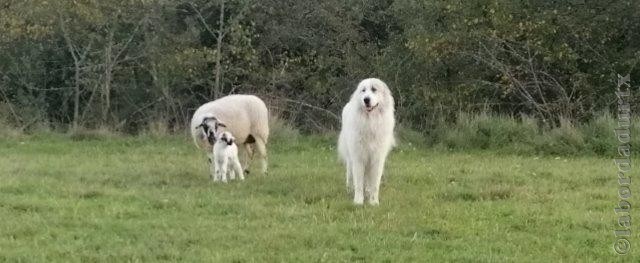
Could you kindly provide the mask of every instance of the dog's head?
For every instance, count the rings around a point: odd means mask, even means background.
[[[352,99],[357,99],[360,106],[362,110],[366,113],[370,113],[375,111],[380,109],[380,111],[388,105],[393,106],[393,99],[390,91],[388,87],[385,83],[378,79],[373,78],[369,78],[362,81],[358,84],[357,88],[354,93]]]
[[[230,146],[230,145],[234,144],[235,140],[235,137],[230,133],[225,131],[220,133],[219,134],[219,141],[222,143],[224,143]]]
[[[210,116],[212,117],[207,117],[203,118],[202,122],[199,126],[202,130],[204,137],[207,138],[208,142],[212,145],[216,142],[216,134],[218,134],[219,129],[222,128],[226,128],[226,125],[218,120],[216,117]]]

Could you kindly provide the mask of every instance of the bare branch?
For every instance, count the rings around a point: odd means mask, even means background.
[[[335,119],[339,122],[340,121],[340,117],[336,114],[326,109],[313,105],[303,101],[288,99],[289,98],[275,97],[278,99],[286,102],[295,104],[313,109],[323,112],[327,115]]]

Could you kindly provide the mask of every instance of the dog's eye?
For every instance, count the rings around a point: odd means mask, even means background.
[[[366,89],[362,89],[361,92],[365,92]]]
[[[373,88],[372,86],[371,91],[375,93],[377,90],[374,86]]]

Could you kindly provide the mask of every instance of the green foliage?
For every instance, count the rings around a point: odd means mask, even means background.
[[[617,121],[609,114],[602,114],[594,119],[594,120],[581,125],[583,133],[583,137],[585,138],[585,144],[589,146],[593,152],[599,155],[610,154],[614,145],[618,145],[619,143],[615,136],[614,130],[617,128]],[[633,132],[632,133],[632,140],[635,140],[633,145],[640,145],[635,143],[640,141],[635,138],[637,133]],[[632,120],[637,123],[640,119],[636,118]],[[632,127],[632,132],[635,126],[637,131],[637,124]]]
[[[561,127],[563,119],[577,124],[597,118],[599,112],[613,111],[615,73],[630,73],[632,81],[640,78],[636,43],[640,42],[639,2],[635,1],[509,1],[487,0],[468,2],[458,0],[436,1],[310,1],[242,0],[190,1],[51,1],[8,1],[0,10],[0,102],[18,109],[8,122],[21,128],[35,120],[61,130],[75,122],[87,128],[108,127],[112,130],[133,133],[145,130],[153,123],[165,122],[167,132],[183,131],[193,111],[203,103],[229,93],[253,93],[265,98],[277,115],[304,132],[325,132],[339,127],[339,113],[356,83],[366,77],[379,77],[388,83],[396,99],[398,120],[405,126],[427,135],[434,133],[441,121],[456,120],[459,112],[517,116],[526,115],[551,127]],[[493,136],[502,128],[478,126],[488,137],[520,143],[508,134]],[[221,63],[220,91],[215,88],[217,60]],[[485,140],[479,137],[476,147],[486,148]],[[633,111],[638,111],[638,99],[632,99]],[[448,141],[455,145],[456,135],[451,134]],[[225,15],[220,22],[222,1]],[[495,125],[509,125],[505,119]],[[82,59],[75,61],[74,54]]]
[[[299,130],[291,126],[291,124],[280,118],[273,115],[269,120],[269,126],[270,132],[269,141],[274,144],[283,144],[287,143],[289,144],[298,141],[300,135]]]
[[[536,136],[537,126],[531,119],[524,117],[522,121],[518,121],[512,117],[496,116],[492,116],[487,114],[471,115],[460,113],[456,121],[453,125],[442,125],[437,132],[442,137],[441,140],[448,148],[471,149],[487,149],[495,147],[518,147],[524,145],[531,144],[530,140]]]
[[[477,115],[472,115],[460,113],[454,122],[440,122],[430,136],[430,144],[447,149],[458,150],[493,150],[508,153],[527,155],[535,154],[568,156],[579,155],[617,156],[617,147],[620,143],[615,136],[614,130],[618,127],[618,121],[609,114],[602,114],[590,121],[578,124],[573,123],[566,119],[562,119],[559,127],[550,127],[542,123],[538,123],[535,119],[525,116],[517,118],[500,115],[481,114]],[[640,139],[633,135],[640,131],[635,124],[631,128],[631,145],[640,145]],[[631,123],[640,123],[640,118],[633,118]]]

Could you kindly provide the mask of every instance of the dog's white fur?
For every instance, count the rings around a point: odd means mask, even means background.
[[[269,134],[269,128],[268,119],[269,115],[268,110],[264,102],[258,97],[251,95],[229,95],[203,105],[197,109],[192,118],[191,123],[191,132],[194,142],[198,147],[206,150],[209,156],[211,170],[213,170],[214,162],[212,162],[212,149],[213,145],[208,142],[207,135],[201,126],[205,118],[215,118],[210,126],[214,128],[214,133],[217,132],[218,123],[222,123],[226,126],[224,130],[228,131],[236,138],[236,142],[239,147],[241,160],[244,168],[248,168],[248,161],[252,157],[253,153],[252,145],[254,145],[261,162],[261,172],[266,175],[267,169],[267,151],[266,146]],[[252,138],[253,142],[247,141]]]
[[[338,148],[339,154],[346,167],[346,181],[348,189],[353,189],[354,193],[353,202],[357,205],[364,204],[365,195],[369,204],[375,205],[379,204],[379,190],[386,157],[395,144],[394,131],[395,122],[394,111],[394,101],[388,86],[380,80],[375,78],[371,78],[360,81],[350,100],[342,110],[342,126],[338,142]],[[364,103],[368,97],[369,104]]]
[[[212,172],[213,176],[213,181],[218,181],[227,182],[227,178],[234,181],[237,175],[240,180],[244,180],[244,177],[242,167],[238,158],[238,148],[235,142],[235,139],[231,133],[224,131],[217,134],[216,142],[213,147],[213,153],[215,165],[214,171]]]

